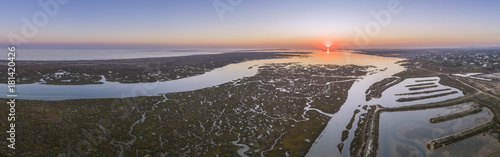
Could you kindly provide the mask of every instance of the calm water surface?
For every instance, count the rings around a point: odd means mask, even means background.
[[[334,114],[324,130],[312,145],[307,155],[312,157],[321,156],[350,156],[349,152],[350,144],[354,136],[354,132],[357,127],[357,123],[359,120],[359,115],[367,112],[361,108],[362,106],[372,104],[365,100],[365,91],[374,83],[380,81],[404,70],[404,68],[395,62],[403,60],[398,58],[380,57],[376,57],[367,55],[351,54],[351,60],[357,60],[356,65],[373,65],[380,69],[388,68],[384,71],[366,76],[356,81],[349,90],[347,99],[338,112]],[[345,141],[341,141],[342,133],[350,121],[356,109],[360,110],[355,119],[351,130],[349,130],[349,136]],[[341,153],[337,147],[342,142],[344,146]]]
[[[245,51],[247,50],[226,49],[218,50],[214,49],[204,50],[180,50],[158,49],[18,49],[16,56],[16,60],[41,60],[45,61],[68,60],[98,60],[121,59],[146,58],[159,57],[163,57],[182,56],[200,54],[218,54],[226,52],[241,51]]]
[[[317,50],[308,50],[314,52],[311,57],[303,58],[297,57],[285,59],[271,59],[248,61],[240,63],[232,64],[219,68],[213,70],[204,74],[187,78],[162,82],[125,84],[116,82],[108,82],[103,79],[103,84],[79,85],[57,85],[35,84],[22,84],[16,85],[17,94],[19,99],[54,100],[90,98],[118,98],[140,96],[152,96],[166,93],[188,91],[211,87],[245,77],[249,77],[256,74],[259,66],[269,63],[281,63],[296,62],[304,64],[333,64],[344,65],[348,64],[365,65],[372,65],[372,60],[382,60],[378,63],[384,63],[384,57],[378,57],[360,54],[356,54],[351,51],[334,51],[328,52]],[[7,91],[3,91],[0,95],[0,97],[6,98]],[[0,88],[7,89],[6,84],[1,84]]]
[[[458,112],[468,108],[467,106],[475,103],[466,103],[450,107],[424,110],[386,113],[381,113],[380,123],[379,148],[378,155],[381,156],[488,156],[492,153],[498,151],[500,144],[494,137],[485,136],[481,134],[433,151],[427,149],[425,145],[431,140],[458,133],[465,130],[471,129],[477,126],[485,124],[492,120],[494,115],[489,109],[484,107],[482,112],[464,117],[434,124],[429,122],[429,119],[437,116],[454,112]]]

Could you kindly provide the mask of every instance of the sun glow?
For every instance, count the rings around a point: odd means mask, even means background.
[[[330,48],[331,45],[332,47],[332,42],[330,41],[323,41],[322,46],[320,47],[326,48]]]

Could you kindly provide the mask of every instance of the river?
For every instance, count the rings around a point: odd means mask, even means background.
[[[324,130],[313,144],[306,156],[316,157],[317,156],[350,156],[349,151],[350,145],[354,135],[354,132],[357,127],[357,123],[359,120],[359,116],[354,116],[355,118],[353,126],[349,131],[349,136],[345,141],[341,142],[342,133],[350,121],[353,114],[357,108],[361,111],[358,115],[366,112],[361,106],[369,104],[365,99],[365,92],[373,83],[380,81],[406,69],[395,62],[402,60],[397,58],[378,57],[364,64],[373,65],[380,69],[388,68],[386,70],[366,76],[356,81],[349,90],[347,99],[338,112],[334,114]],[[337,145],[340,143],[345,143],[341,153],[338,149]]]
[[[181,79],[162,82],[125,84],[116,82],[107,82],[104,77],[102,80],[103,84],[81,85],[57,85],[35,84],[24,84],[16,85],[17,94],[19,99],[50,100],[81,99],[86,98],[119,98],[141,96],[153,96],[165,93],[188,91],[200,89],[215,86],[241,78],[253,76],[259,71],[257,67],[269,63],[284,63],[295,62],[301,64],[331,64],[342,65],[377,66],[371,70],[378,69],[386,69],[368,75],[356,80],[348,92],[348,98],[344,104],[337,113],[333,114],[329,113],[332,117],[324,130],[313,145],[309,151],[308,156],[341,156],[341,155],[337,148],[337,144],[341,143],[341,136],[356,109],[362,111],[355,116],[353,126],[349,131],[349,138],[344,143],[343,151],[343,156],[349,156],[349,147],[359,120],[359,115],[365,112],[361,107],[368,104],[365,100],[365,91],[374,83],[384,79],[404,70],[404,68],[395,62],[403,60],[398,58],[375,56],[357,53],[355,51],[341,50],[333,51],[309,50],[313,52],[309,57],[297,57],[281,59],[273,59],[255,60],[232,64],[219,68],[213,70],[200,75]],[[1,84],[0,88],[8,89],[6,84]],[[3,91],[0,96],[5,98],[7,92]],[[317,112],[324,113],[322,110]]]

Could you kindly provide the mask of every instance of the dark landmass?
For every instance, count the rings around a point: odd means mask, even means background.
[[[403,81],[403,79],[395,77],[389,77],[391,78],[386,78],[382,80],[371,85],[365,92],[366,96],[365,100],[368,101],[372,99],[373,98],[379,98],[382,96],[382,92],[389,88],[390,87],[399,83],[402,81]]]
[[[407,85],[404,87],[414,87],[421,86],[432,85],[436,83],[421,83],[419,84]]]
[[[493,72],[498,72],[500,68],[500,48],[454,48],[448,49],[442,48],[444,49],[364,49],[360,51],[365,54],[396,57],[404,58],[411,62],[418,62],[420,67],[447,73],[455,73],[478,72],[490,73]]]
[[[446,91],[451,90],[451,88],[447,88],[445,89],[429,90],[428,91],[416,92],[405,93],[399,94],[395,94],[396,96],[411,95],[425,94],[438,92],[442,91]]]
[[[428,89],[429,88],[435,88],[439,86],[435,85],[430,85],[432,86],[427,86],[417,87],[407,88],[411,91],[416,90]]]

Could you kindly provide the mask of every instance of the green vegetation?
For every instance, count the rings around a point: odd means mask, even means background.
[[[368,111],[365,113],[361,114],[357,125],[358,126],[355,131],[353,139],[350,145],[350,152],[351,156],[359,156],[360,151],[362,148],[362,147],[366,145],[365,140],[366,138],[364,133],[365,129],[368,125],[369,120],[371,113],[372,115],[376,107],[371,106],[369,110],[367,107],[369,106],[364,106],[363,109]]]
[[[497,48],[489,49],[461,48],[457,48],[453,49],[369,49],[361,50],[365,53],[368,54],[384,56],[397,56],[402,58],[406,58],[408,62],[420,63],[421,67],[424,68],[446,73],[456,73],[479,72],[491,72],[500,69],[500,49]]]
[[[429,90],[428,91],[416,92],[405,93],[399,94],[395,94],[395,96],[401,96],[408,95],[412,95],[425,94],[438,92],[451,90],[451,88],[447,88],[445,89]]]
[[[462,91],[464,95],[467,95],[477,93],[478,91],[458,81],[453,78],[455,78],[460,79],[456,77],[452,78],[448,75],[437,75],[441,78],[440,79],[439,83],[443,85],[449,86],[460,90]]]
[[[426,99],[440,97],[444,96],[459,93],[456,91],[451,91],[451,92],[436,94],[425,96],[414,97],[400,98],[395,101],[399,102],[402,102],[413,101]]]
[[[355,118],[358,112],[359,114],[360,110],[358,109],[357,108],[354,112],[354,113],[349,123],[346,127],[347,130],[350,130],[351,129],[354,122]]]
[[[378,148],[379,126],[380,119],[381,109],[385,109],[382,106],[378,105],[374,105],[370,107],[374,110],[371,110],[367,113],[366,120],[364,127],[362,128],[363,132],[362,136],[363,144],[357,148],[359,148],[359,149],[356,154],[358,154],[355,156],[374,157],[377,155]]]
[[[419,90],[423,89],[434,88],[439,87],[436,85],[432,85],[430,86],[416,87],[409,88],[409,90]]]
[[[211,70],[231,64],[250,60],[278,58],[301,56],[309,53],[299,52],[237,52],[233,53],[169,57],[131,59],[111,60],[53,61],[16,61],[17,71],[17,78],[16,83],[21,84],[42,83],[46,84],[65,85],[99,84],[103,75],[107,81],[125,83],[152,82],[174,80],[202,74]],[[7,65],[0,67],[0,83],[6,83],[7,75],[2,72],[7,71]],[[1,64],[6,64],[8,61],[0,61]]]
[[[419,84],[407,85],[404,87],[411,87],[422,86],[429,85],[433,85],[436,83],[421,83]]]
[[[484,109],[475,107],[468,110],[460,112],[454,113],[449,114],[436,117],[430,119],[430,122],[433,123],[438,123],[446,121],[463,117],[477,113],[481,112]]]

